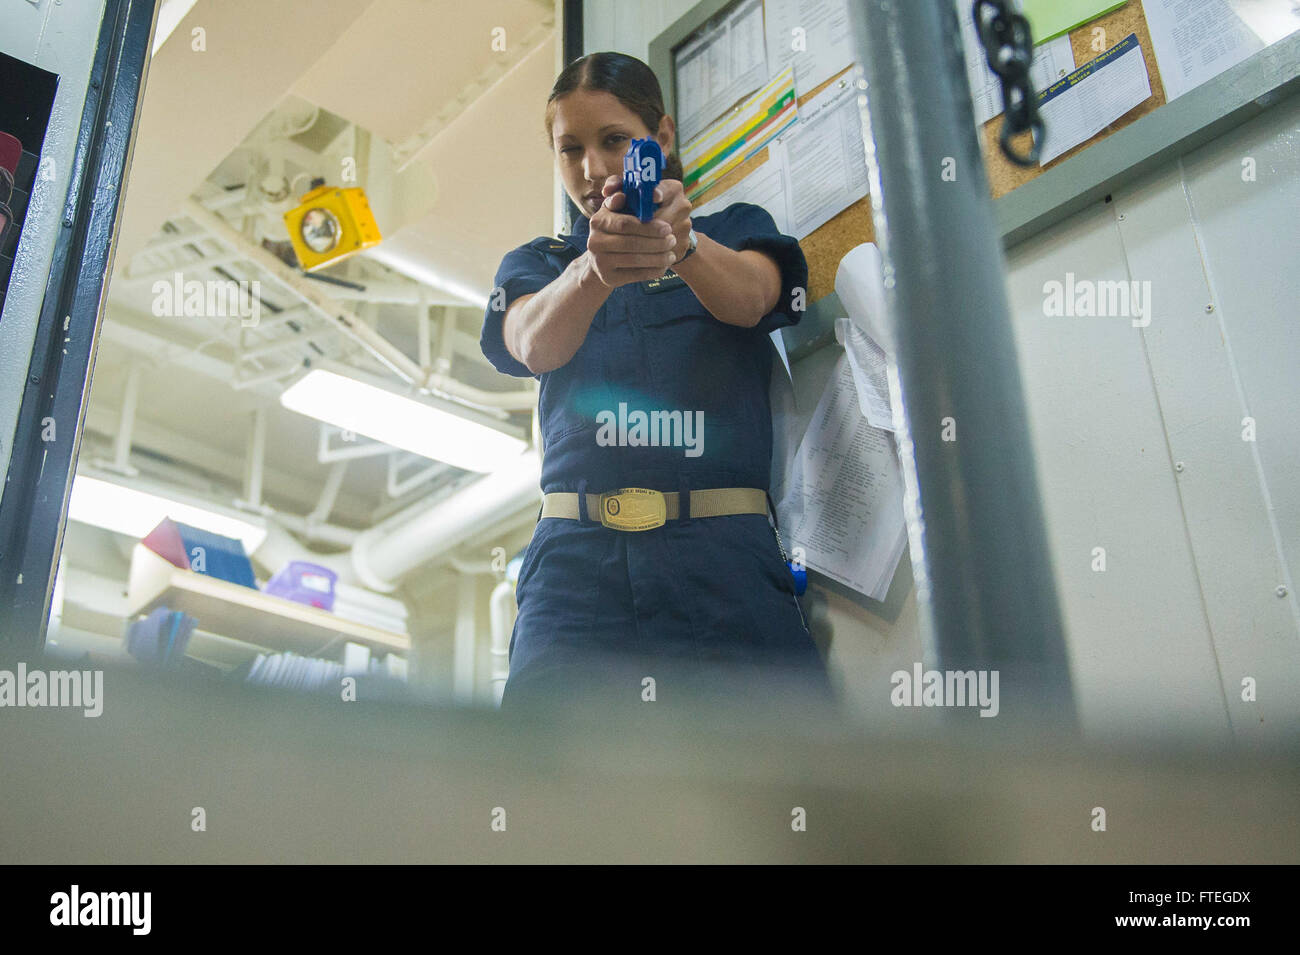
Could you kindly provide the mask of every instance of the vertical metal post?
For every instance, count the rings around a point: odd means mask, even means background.
[[[1005,265],[973,114],[953,0],[850,0],[875,235],[884,260],[885,285],[895,328],[897,368],[906,427],[898,434],[906,481],[909,534],[926,650],[943,670],[998,670],[1001,713],[1073,723],[1073,694],[1036,482],[1005,285]]]

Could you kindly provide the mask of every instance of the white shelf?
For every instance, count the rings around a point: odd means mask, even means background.
[[[408,653],[411,642],[409,636],[349,620],[322,610],[213,577],[178,568],[139,543],[133,550],[128,587],[128,611],[130,619],[145,615],[161,605],[196,617],[200,629],[231,639],[275,650],[317,656],[340,648],[345,640],[361,644],[378,653]]]

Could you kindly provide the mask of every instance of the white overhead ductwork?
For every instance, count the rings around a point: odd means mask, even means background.
[[[491,392],[469,386],[447,374],[432,370],[426,370],[371,327],[331,294],[287,266],[271,253],[249,242],[234,226],[193,200],[187,200],[182,206],[184,213],[211,236],[242,255],[321,316],[331,328],[356,342],[403,380],[430,393],[482,409],[502,411],[529,411],[536,403],[535,389],[526,386],[513,392]]]
[[[521,455],[518,464],[483,478],[433,506],[417,505],[360,534],[352,550],[352,563],[364,585],[383,593],[394,591],[401,577],[412,569],[448,553],[466,541],[489,532],[504,521],[516,521],[519,513],[540,504],[540,457],[534,449]]]
[[[343,582],[385,593],[396,591],[402,577],[417,567],[445,558],[466,542],[490,533],[513,531],[521,516],[539,504],[540,456],[533,450],[523,453],[516,465],[483,478],[435,504],[418,503],[366,531],[355,534],[350,551],[332,555],[318,555],[297,542],[286,527],[292,523],[305,531],[308,527],[302,519],[269,517],[267,538],[253,556],[264,568],[277,569],[293,559],[313,562],[334,571]]]

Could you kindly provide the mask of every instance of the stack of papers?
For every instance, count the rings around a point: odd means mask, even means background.
[[[343,676],[343,667],[341,663],[302,656],[288,651],[280,653],[258,655],[245,679],[246,684],[309,691],[323,689],[327,684],[337,687]]]
[[[836,278],[836,293],[849,315],[836,321],[836,338],[845,347],[803,435],[793,433],[797,415],[783,376],[774,375],[772,394],[774,447],[772,488],[781,527],[787,531],[793,555],[808,568],[883,603],[908,540],[903,509],[903,480],[895,446],[892,396],[898,387],[890,353],[892,338],[888,316],[881,255],[874,244],[864,242],[841,259]]]
[[[407,634],[407,608],[402,601],[376,593],[365,588],[349,585],[340,581],[336,583],[333,613],[339,617],[399,634]]]
[[[861,412],[847,355],[841,356],[794,459],[789,483],[776,507],[781,527],[786,528],[792,555],[808,568],[883,603],[908,540],[903,513],[903,482],[892,433],[871,426]]]
[[[345,646],[344,661],[340,662],[299,655],[289,651],[269,654],[258,654],[245,678],[245,684],[305,691],[331,690],[338,691],[345,676],[359,676],[378,677],[404,682],[407,678],[407,665],[405,659],[390,653],[381,658],[372,658],[367,647],[349,642]]]
[[[888,357],[882,348],[846,317],[836,319],[835,332],[837,342],[844,346],[862,414],[873,427],[890,432],[895,431],[888,379]]]

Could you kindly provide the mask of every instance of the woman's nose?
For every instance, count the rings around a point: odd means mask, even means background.
[[[600,188],[611,173],[608,170],[607,165],[600,157],[588,156],[584,161],[584,174],[588,182],[594,183],[596,187]]]

